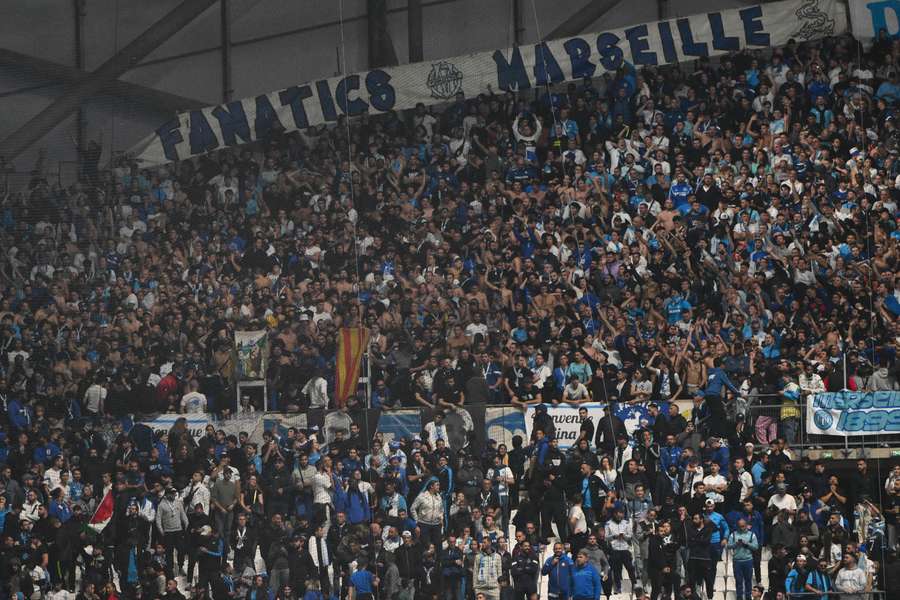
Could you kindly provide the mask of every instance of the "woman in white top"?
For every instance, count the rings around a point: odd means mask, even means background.
[[[572,552],[577,553],[586,543],[588,532],[588,527],[587,520],[582,506],[583,498],[579,495],[575,495],[573,502],[568,514],[570,533],[571,531]]]
[[[613,489],[615,486],[615,482],[617,478],[617,471],[613,467],[609,457],[607,456],[602,456],[600,463],[600,468],[597,473],[608,489]]]

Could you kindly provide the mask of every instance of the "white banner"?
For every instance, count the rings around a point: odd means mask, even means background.
[[[417,103],[432,104],[453,100],[459,93],[470,99],[485,93],[528,90],[555,83],[601,76],[628,64],[637,67],[677,63],[747,49],[757,49],[784,45],[790,39],[804,41],[844,33],[847,29],[844,5],[836,0],[790,0],[735,9],[718,11],[519,47],[487,51],[430,62],[408,64],[311,82],[237,101],[178,114],[131,150],[145,166],[160,164],[262,139],[274,130],[294,131],[336,122],[343,115],[377,114],[416,107]]]
[[[171,428],[179,418],[185,418],[187,421],[187,427],[195,441],[199,441],[205,434],[205,428],[212,421],[212,415],[202,413],[180,414],[174,413],[162,414],[151,420],[147,421],[141,421],[140,423],[149,427],[156,433],[163,432],[168,433]]]
[[[811,434],[841,436],[852,436],[886,434],[900,434],[900,392],[893,391],[875,392],[851,392],[817,393],[812,399],[807,411],[807,432]]]
[[[550,404],[545,404],[547,411],[555,426],[555,436],[559,441],[559,448],[564,449],[572,447],[577,439],[580,431],[581,421],[578,411],[582,407],[588,408],[588,414],[595,426],[605,414],[603,403],[584,403],[579,405],[560,404],[555,406]],[[536,408],[533,404],[526,409],[525,420],[526,440],[531,439]]]
[[[893,38],[900,37],[900,0],[873,1],[869,0],[849,0],[849,7],[852,32],[856,39],[868,44],[874,39],[878,37],[878,32],[883,29],[887,32],[888,36]]]
[[[546,404],[548,414],[551,418],[556,428],[556,436],[559,440],[559,448],[568,448],[573,445],[579,434],[581,423],[578,412],[581,407],[587,407],[588,415],[594,423],[595,430],[601,418],[605,415],[604,403],[589,402],[578,405],[560,404],[555,406]],[[651,402],[643,403],[613,403],[614,414],[622,421],[629,436],[633,436],[640,427],[652,425],[655,418],[651,416],[649,409]],[[530,439],[533,429],[533,419],[536,407],[529,405],[525,415],[525,424],[527,439]],[[669,410],[669,402],[656,402],[660,415],[667,415]]]

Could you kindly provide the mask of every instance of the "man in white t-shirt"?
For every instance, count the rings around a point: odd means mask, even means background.
[[[86,412],[94,416],[100,415],[103,411],[104,403],[108,393],[107,389],[98,381],[94,381],[96,382],[86,390],[83,398],[84,402],[84,408]]]
[[[719,463],[711,462],[710,465],[711,473],[705,476],[702,480],[706,487],[706,494],[707,498],[712,499],[716,504],[724,502],[724,493],[727,488],[727,479],[721,475]]]
[[[773,494],[768,503],[768,507],[776,507],[779,511],[786,510],[792,513],[795,513],[797,509],[796,499],[792,495],[787,493],[787,488],[786,484],[782,482],[777,484],[775,493]]]
[[[306,395],[309,399],[309,408],[327,408],[329,400],[328,396],[327,381],[321,373],[317,373],[314,377],[307,382],[302,389],[302,393]]]
[[[202,413],[206,412],[207,406],[207,400],[206,396],[198,391],[200,385],[196,380],[192,380],[189,385],[189,392],[183,395],[180,404],[181,412],[190,414],[195,413]]]
[[[449,438],[446,426],[444,423],[444,413],[439,410],[434,413],[433,421],[426,424],[424,430],[428,437],[429,444],[432,448],[436,447],[437,439],[443,439],[449,448]]]

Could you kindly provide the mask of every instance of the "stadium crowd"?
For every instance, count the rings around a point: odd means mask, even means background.
[[[97,144],[83,152],[83,180],[67,188],[49,184],[38,169],[27,188],[6,190],[0,213],[0,399],[4,403],[0,457],[0,598],[194,598],[408,600],[532,600],[544,585],[553,600],[595,600],[620,593],[636,598],[712,599],[717,571],[738,598],[864,599],[872,589],[900,589],[895,527],[900,509],[900,468],[862,460],[848,473],[801,456],[803,404],[816,392],[898,390],[900,134],[894,112],[900,97],[900,42],[881,39],[867,52],[845,36],[677,67],[631,68],[550,89],[488,95],[312,129],[166,166],[145,168],[126,157],[103,169]],[[234,401],[233,331],[268,328],[272,347],[267,376],[270,410],[333,409],[336,329],[356,325],[369,327],[375,408],[423,407],[434,413],[418,437],[400,440],[361,434],[358,426],[330,441],[314,430],[267,431],[260,445],[211,427],[198,441],[180,423],[148,443],[122,427],[129,414],[212,412],[222,418],[263,409],[252,397]],[[532,435],[511,444],[451,442],[443,417],[472,404],[537,405]],[[546,407],[587,401],[649,404],[650,417],[631,433],[615,415],[582,411],[581,435],[570,451],[562,452]],[[108,492],[115,506],[103,531],[87,526]],[[692,399],[687,418],[671,400]],[[773,413],[753,412],[757,404],[778,405]],[[360,394],[341,411],[365,405]]]

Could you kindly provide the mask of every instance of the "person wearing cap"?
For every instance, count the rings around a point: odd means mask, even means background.
[[[189,520],[185,511],[183,501],[178,498],[176,488],[170,487],[165,490],[165,494],[156,509],[155,522],[156,528],[159,533],[166,548],[166,560],[167,578],[175,577],[174,566],[184,561],[181,555],[179,563],[175,562],[174,554],[177,549],[180,555],[184,554],[183,541],[184,531],[188,528]]]
[[[795,559],[792,568],[788,573],[784,583],[785,589],[788,594],[801,594],[806,592],[806,584],[809,574],[808,562],[807,557],[803,554],[798,554]]]

